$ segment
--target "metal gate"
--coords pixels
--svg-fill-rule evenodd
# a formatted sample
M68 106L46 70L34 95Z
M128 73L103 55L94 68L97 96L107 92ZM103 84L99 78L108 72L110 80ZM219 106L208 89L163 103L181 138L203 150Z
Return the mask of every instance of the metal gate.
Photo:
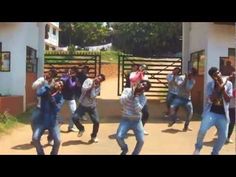
M124 88L126 79L125 78L125 73L131 71L132 64L146 64L148 68L146 74L148 78L152 85L151 89L145 94L146 96L155 97L160 100L165 100L168 90L168 84L166 78L168 74L172 72L172 71L175 67L179 67L182 72L182 59L180 58L172 58L168 57L156 58L147 58L135 57L131 55L122 54L118 56L118 90L117 94L120 96Z
M76 66L78 69L83 67L85 65L89 67L89 78L95 78L96 76L97 75L101 73L101 53L99 52L76 52L72 54L68 52L54 51L47 51L45 54L44 72L46 72L53 67L58 71L58 75L59 77L66 73L68 69L74 66Z

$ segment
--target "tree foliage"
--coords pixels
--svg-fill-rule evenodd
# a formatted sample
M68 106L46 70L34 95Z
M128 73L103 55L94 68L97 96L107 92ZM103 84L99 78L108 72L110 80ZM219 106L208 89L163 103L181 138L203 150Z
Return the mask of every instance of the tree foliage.
M72 22L74 23L62 22L61 27L62 31L60 35L61 45L67 45L74 44L82 47L86 46L95 45L101 45L112 41L112 45L118 50L138 56L163 56L172 55L178 52L181 52L182 41L180 39L182 35L182 23L176 22L108 22L108 25L104 26L102 22Z
M93 45L101 45L109 42L110 37L110 33L109 29L105 26L104 26L102 22L62 22L60 26L62 30L60 34L61 44L62 46L71 45L71 44L76 45L83 47Z
M131 23L123 22L121 23L112 23L113 31L113 46L127 53L130 53L139 56L162 56L171 55L178 52L181 52L182 41L179 40L182 34L182 23L172 22L133 22Z

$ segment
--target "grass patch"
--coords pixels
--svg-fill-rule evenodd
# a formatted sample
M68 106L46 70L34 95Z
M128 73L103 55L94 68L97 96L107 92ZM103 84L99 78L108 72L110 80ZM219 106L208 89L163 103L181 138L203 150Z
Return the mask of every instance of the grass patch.
M118 63L118 53L120 52L117 51L109 50L107 51L101 51L101 58L102 62L114 63Z
M5 133L9 133L11 129L21 124L29 124L30 122L30 117L32 113L32 110L34 109L28 109L27 111L17 116L14 116L6 112L4 113L0 113L0 134Z

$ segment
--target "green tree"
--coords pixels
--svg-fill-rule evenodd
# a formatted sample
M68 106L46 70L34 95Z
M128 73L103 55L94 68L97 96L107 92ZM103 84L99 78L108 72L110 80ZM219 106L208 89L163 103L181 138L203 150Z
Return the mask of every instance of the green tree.
M121 23L112 23L113 33L113 45L114 47L123 51L126 53L131 53L135 55L142 56L154 56L152 55L160 56L164 56L173 54L181 51L181 47L182 45L180 39L181 34L182 36L182 24L175 22L123 22Z
M75 23L69 22L62 22L61 24L61 28L62 30L60 36L61 39L60 44L64 46L68 45L69 44L77 45L81 47L83 47L91 45L99 45L104 44L110 42L110 31L108 27L109 26L104 26L102 22L73 22Z

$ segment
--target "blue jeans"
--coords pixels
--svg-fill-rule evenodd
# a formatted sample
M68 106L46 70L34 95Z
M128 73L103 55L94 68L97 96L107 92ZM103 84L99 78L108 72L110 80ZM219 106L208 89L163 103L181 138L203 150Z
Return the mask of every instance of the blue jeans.
M141 118L143 126L145 125L149 117L148 107L147 103L146 103L143 108L142 111L142 120Z
M33 110L32 115L30 118L31 120L31 128L34 135L34 133L36 128L40 123L41 116L40 109L41 108L37 107ZM52 134L51 136L50 131L47 138L49 142L50 141L52 140ZM33 134L32 136L32 143L33 141Z
M93 123L93 128L92 132L91 137L94 138L96 137L99 129L99 115L96 107L86 107L80 104L79 105L74 114L72 118L73 121L76 126L80 131L84 131L85 128L84 127L81 123L80 121L85 114L86 113L88 113L90 118Z
M58 153L61 141L60 138L60 130L58 124L55 125L55 126L47 128L42 125L36 126L33 135L33 141L36 148L37 154L40 155L45 155L43 148L41 144L40 140L45 130L48 129L49 131L50 136L52 136L52 138L54 141L51 153L49 154L53 155L57 155Z
M73 115L76 109L76 103L75 99L71 100L65 100L64 98L63 102L63 106L65 104L67 104L71 113L71 117ZM71 129L69 128L73 128L73 124L74 126L73 121L70 116L68 128Z
M176 94L169 92L168 92L166 100L167 106L168 110L169 109L171 104L173 101L177 96Z
M128 147L124 140L125 137L127 133L130 129L132 129L135 135L137 142L135 147L132 153L132 155L138 155L140 152L143 146L144 142L144 130L143 125L140 119L138 120L132 120L123 117L121 120L121 121L116 134L116 139L122 151L128 151Z
M184 98L176 97L171 104L171 109L172 107L175 111L176 109L177 108L181 106L184 107L187 113L185 121L185 126L186 128L189 124L192 118L193 114L193 108L192 101ZM176 121L177 117L176 114L172 114L170 115L172 120L172 121Z
M209 112L204 115L204 116L201 123L197 138L197 141L195 145L195 148L200 151L203 145L203 140L208 129L209 129L213 126L216 126L218 134L218 137L215 143L214 142L213 150L211 154L214 155L218 155L225 142L227 138L228 128L229 123L227 120L225 115L221 114L217 114L212 112Z
M31 124L31 128L34 133L35 128L37 125L39 121L40 117L40 108L37 107L33 110L32 115L30 118Z

